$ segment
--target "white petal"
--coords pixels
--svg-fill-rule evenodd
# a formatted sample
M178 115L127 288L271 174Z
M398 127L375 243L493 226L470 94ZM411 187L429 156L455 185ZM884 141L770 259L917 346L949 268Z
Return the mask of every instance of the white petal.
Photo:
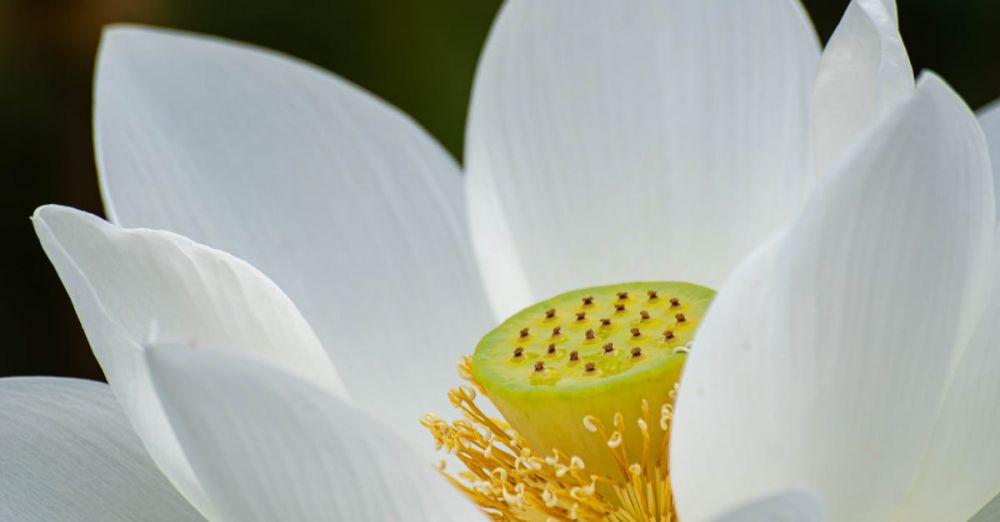
M884 7L888 12L890 16L892 21L898 25L898 11L896 3L896 0L881 0Z
M72 379L42 378L0 378L0 519L9 522L60 522L83 521L122 522L175 522L204 520L166 480L146 453L108 387L102 383Z
M495 307L504 313L524 304L517 292L508 292L510 274L523 270L533 300L569 289L628 280L682 279L715 286L755 245L780 227L800 202L807 181L808 107L818 54L816 36L799 4L782 0L647 0L622 3L597 0L507 1L489 37L476 77L467 132L467 190L474 241Z
M979 120L985 134L990 153L994 176L994 182L995 188L1000 187L1000 99L992 103L978 112ZM997 199L998 205L1000 205L1000 192L997 192Z
M409 118L350 84L312 66L259 49L215 39L152 29L116 28L105 33L98 64L95 123L104 193L110 214L121 224L172 230L245 259L273 279L300 308L331 355L355 401L425 443L417 420L426 411L448 409L446 381L455 380L455 363L493 323L467 234L460 171L452 158Z
M242 358L218 355L209 351L175 347L151 347L147 354L151 376L164 408L198 475L218 506L222 521L239 522L358 520L468 521L484 518L475 507L412 450L384 426L353 409L333 394L283 371Z
M1000 415L1000 307L1000 274L994 274L993 297L968 345L963 351L956 371L952 376L944 401L941 405L932 439L917 479L911 488L907 504L898 520L968 520L1000 492ZM1000 263L994 261L994 270L1000 270Z
M67 288L97 358L131 422L155 460L183 494L205 514L211 515L212 507L202 493L159 408L155 407L147 374L140 359L139 346L149 342L191 343L254 356L321 384L335 393L343 393L339 378L317 338L287 296L261 273L239 259L167 232L138 229L122 229L89 214L65 207L47 206L36 210L33 220L42 245Z
M912 95L914 88L913 71L898 28L895 0L853 0L824 50L817 76L813 102L813 121L815 137L816 172L822 174L831 166L847 146L896 105Z
M812 492L793 490L769 496L752 502L714 519L714 522L822 522L826 520L825 510L821 500Z
M971 112L939 78L930 75L921 81L916 97L898 108L823 182L791 229L748 261L722 289L700 331L683 377L671 447L672 477L682 518L696 519L767 492L802 485L824 497L832 520L890 520L915 474L928 440L935 410L967 321L964 314L976 299L989 258L995 214L992 183L983 137Z
M968 522L995 522L1000 521L1000 494L998 494L974 516Z

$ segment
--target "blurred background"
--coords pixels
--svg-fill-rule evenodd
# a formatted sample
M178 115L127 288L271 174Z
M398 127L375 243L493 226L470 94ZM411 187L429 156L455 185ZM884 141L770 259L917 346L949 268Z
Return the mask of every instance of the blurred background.
M28 219L34 208L43 203L60 203L102 214L91 145L91 88L94 60L102 26L117 22L140 22L220 35L277 49L323 66L355 82L412 115L457 157L461 158L464 121L476 60L500 0L244 0L236 3L217 0L0 0L0 172L0 235L4 244L0 261L4 281L0 290L0 375L58 375L102 379L67 296L37 242ZM1000 96L1000 3L993 0L898 0L902 30L915 70L930 68L944 76L975 109ZM837 24L848 0L804 0L824 42Z

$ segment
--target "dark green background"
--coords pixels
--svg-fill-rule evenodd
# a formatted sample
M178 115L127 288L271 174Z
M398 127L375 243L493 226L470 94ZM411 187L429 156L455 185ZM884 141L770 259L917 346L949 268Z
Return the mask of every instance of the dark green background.
M27 217L37 205L56 202L95 212L101 211L90 141L90 87L94 57L101 26L118 21L134 21L212 33L285 51L323 66L363 86L411 114L457 156L461 155L464 119L477 56L499 4L497 0L245 0L237 3L214 0L0 0L0 165L4 177L0 186L0 218L2 293L0 297L0 376L32 374L69 375L96 378L101 376L67 298L55 274L36 241ZM900 0L901 27L916 69L931 68L943 76L976 108L1000 95L1000 3L990 0ZM848 1L844 0L810 0L805 2L824 41L830 35Z

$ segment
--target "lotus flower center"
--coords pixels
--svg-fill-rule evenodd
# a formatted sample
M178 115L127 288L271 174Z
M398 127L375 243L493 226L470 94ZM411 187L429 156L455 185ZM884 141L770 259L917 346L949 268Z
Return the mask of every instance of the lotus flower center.
M430 415L423 420L440 446L455 454L468 470L460 474L469 484L453 479L490 513L511 520L557 519L674 520L673 507L669 486L667 448L673 405L683 365L698 326L714 296L713 290L693 284L670 282L642 282L589 288L566 293L523 309L483 337L472 356L461 365L462 375L474 385L451 391L451 401L464 412L467 420L451 424ZM490 419L474 403L478 391L487 396L505 419Z

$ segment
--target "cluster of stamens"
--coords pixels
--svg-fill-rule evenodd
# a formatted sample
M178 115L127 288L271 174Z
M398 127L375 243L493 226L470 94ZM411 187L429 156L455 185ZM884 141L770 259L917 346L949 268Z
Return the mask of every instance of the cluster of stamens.
M459 365L460 375L471 382L472 386L462 386L449 392L450 402L462 412L463 419L451 422L433 415L425 415L420 421L433 435L437 447L458 459L465 468L454 475L448 473L446 461L441 460L440 469L450 482L473 500L494 520L509 521L604 520L614 522L674 522L676 518L668 473L667 445L673 414L672 403L677 391L676 384L670 395L672 400L660 408L658 422L652 417L648 401L642 400L639 418L628 420L620 413L615 413L609 427L595 416L585 415L573 429L583 428L601 439L594 442L605 447L616 465L617 474L602 474L588 467L582 458L554 449L550 457L536 454L522 437L503 420L487 416L475 403L481 385L472 377L469 357ZM638 453L629 451L624 442L627 429L637 429L643 441ZM661 430L655 439L662 441L656 448L651 443L654 429ZM633 421L636 428L626 428Z

